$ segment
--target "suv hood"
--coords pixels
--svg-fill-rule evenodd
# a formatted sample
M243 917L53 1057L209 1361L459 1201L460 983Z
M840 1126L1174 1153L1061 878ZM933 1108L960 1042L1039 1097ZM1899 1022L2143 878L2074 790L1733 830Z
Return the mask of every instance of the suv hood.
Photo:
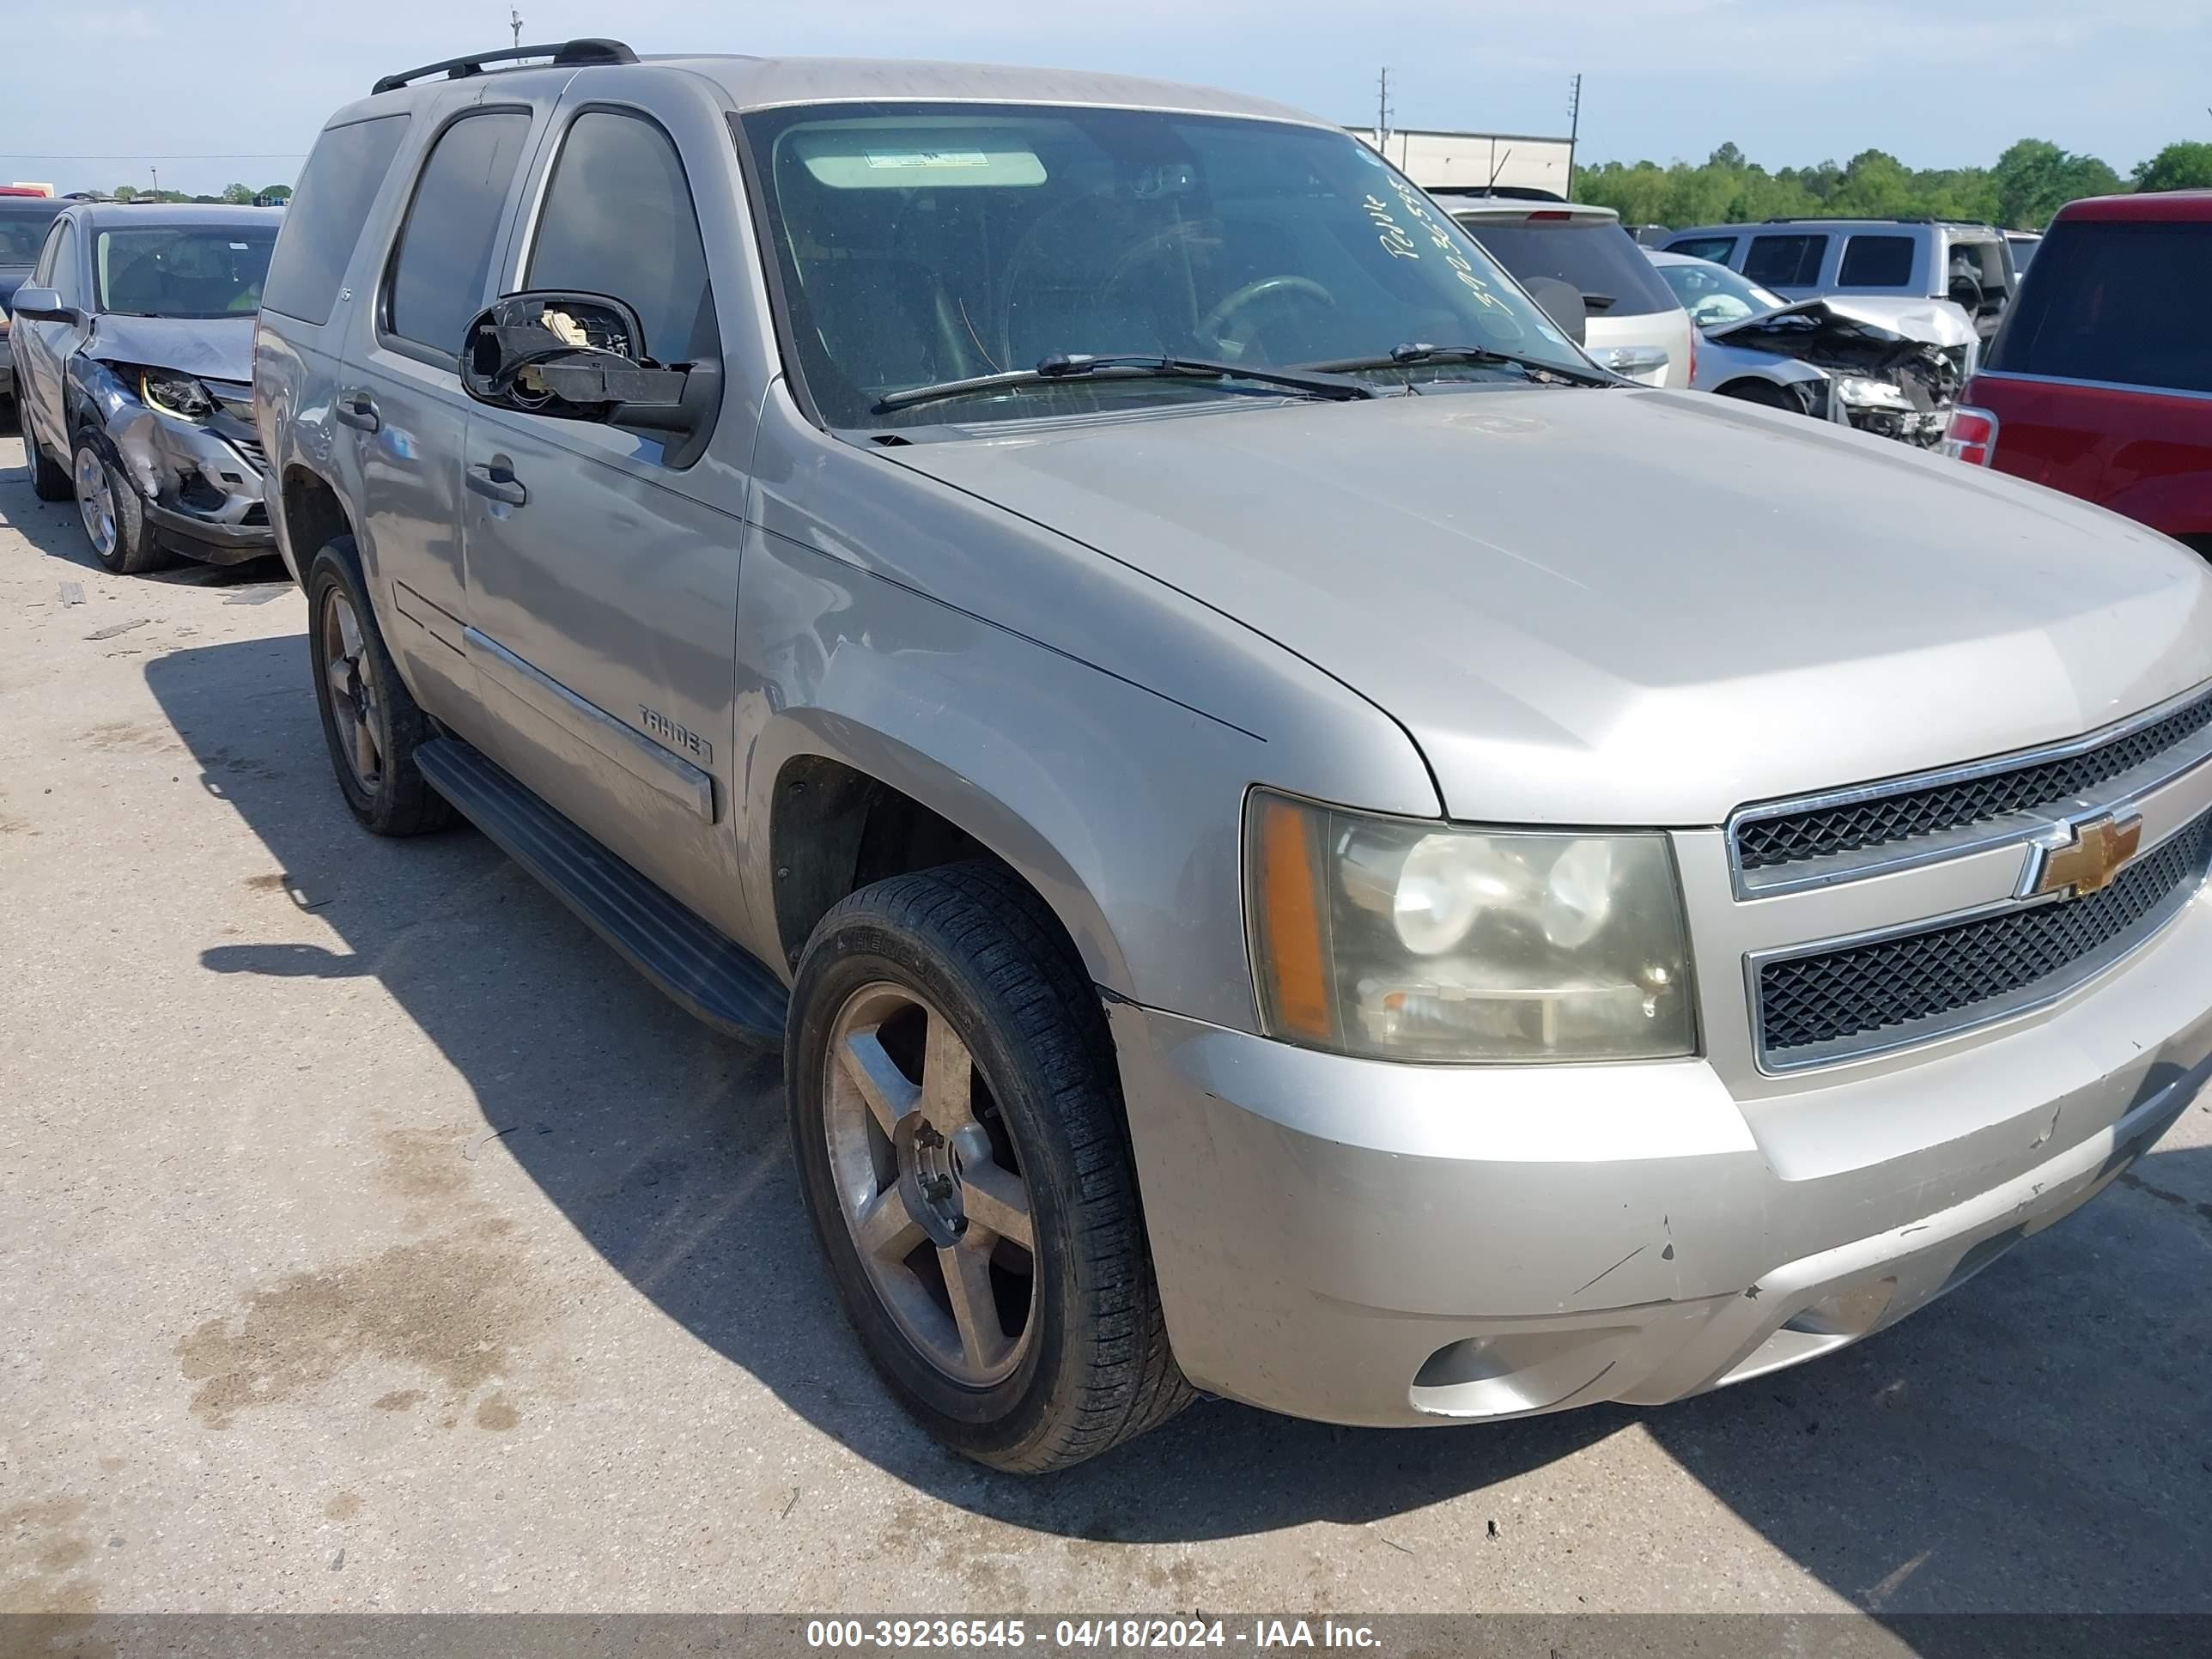
M252 382L255 319L252 314L210 319L158 318L104 313L96 317L93 332L82 349L83 354L99 361L164 368L204 379L244 384Z
M1057 531L1232 617L1322 668L1396 718L1421 748L1452 817L1512 823L1711 825L1746 801L1880 778L2078 734L2212 678L2212 574L2168 540L2070 498L1801 417L1695 393L1528 388L1456 392L1355 404L1267 405L906 446L883 457ZM1069 617L1067 647L1080 652L1081 617Z

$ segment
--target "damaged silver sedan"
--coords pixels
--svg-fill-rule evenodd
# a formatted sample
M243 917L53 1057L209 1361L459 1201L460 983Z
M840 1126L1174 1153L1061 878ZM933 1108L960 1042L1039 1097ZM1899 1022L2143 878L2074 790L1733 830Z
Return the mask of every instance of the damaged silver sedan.
M33 487L42 501L76 501L94 554L117 574L151 571L177 556L232 564L275 551L264 495L264 459L253 427L251 385L253 325L283 211L239 207L101 203L75 205L54 220L28 281L13 296L14 389Z
M1686 308L1702 337L1694 382L1695 388L1808 415L1929 449L1940 443L1960 387L1973 369L1978 337L1964 308L1949 301L1890 296L1828 295L1793 303L1722 264L1679 253L1646 249L1644 253Z

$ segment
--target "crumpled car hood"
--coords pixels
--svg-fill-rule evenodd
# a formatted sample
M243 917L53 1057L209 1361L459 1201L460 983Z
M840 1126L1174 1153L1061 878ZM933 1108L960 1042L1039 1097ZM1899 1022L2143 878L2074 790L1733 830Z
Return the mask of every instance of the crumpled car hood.
M2083 503L1897 444L1703 393L1529 388L1244 409L906 446L884 457L1055 530L1237 619L1332 674L1401 721L1429 761L1450 816L1470 820L1672 825L1715 824L1745 801L1862 781L2078 734L2212 678L2212 574L2163 537ZM1069 617L1066 648L1081 652L1083 617Z
M236 383L251 383L255 319L252 314L216 319L170 319L105 313L96 317L93 333L81 350L94 360L161 368L197 377Z
M1896 368L1924 356L1935 343L1909 335L1865 315L1853 316L1844 307L1824 299L1814 299L1705 331L1708 338L1729 345L1796 359L1823 367L1878 372Z

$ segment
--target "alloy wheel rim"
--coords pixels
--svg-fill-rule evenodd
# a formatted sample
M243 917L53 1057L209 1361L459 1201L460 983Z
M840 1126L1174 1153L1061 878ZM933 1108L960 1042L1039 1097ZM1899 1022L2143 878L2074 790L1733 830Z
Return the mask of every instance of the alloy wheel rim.
M941 1012L906 987L876 981L851 994L833 1022L825 1061L824 1120L831 1171L844 1221L872 1285L902 1334L936 1370L964 1387L988 1388L1014 1372L1029 1348L1037 1321L1033 1205L997 1103L963 1041Z
M342 589L333 588L325 602L320 634L325 674L330 690L332 713L349 771L359 788L374 795L381 785L383 763L380 702L374 665L366 650L364 636L350 600Z
M88 538L95 551L104 557L112 555L117 538L114 501L105 464L89 446L78 449L74 459L73 480L81 517Z

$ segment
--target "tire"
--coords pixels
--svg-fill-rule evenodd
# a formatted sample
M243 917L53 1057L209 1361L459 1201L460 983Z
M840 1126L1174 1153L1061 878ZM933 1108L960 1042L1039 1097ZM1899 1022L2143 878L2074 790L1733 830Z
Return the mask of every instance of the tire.
M32 422L27 416L19 380L15 403L25 450L26 462L36 498L50 504L73 501L73 485L70 471L50 459L39 444Z
M1001 867L979 860L895 877L847 897L817 925L799 962L787 1032L787 1091L802 1193L842 1302L871 1361L903 1407L935 1437L960 1454L1002 1471L1042 1474L1082 1462L1168 1419L1194 1398L1170 1351L1139 1209L1110 1039L1095 990L1042 901ZM963 1285L988 1284L992 1303L981 1340L953 1316L949 1256ZM929 1052L950 1031L951 1064L930 1065ZM878 1112L858 1079L872 1066ZM864 1254L860 1233L880 1242Z
M88 430L77 434L72 457L71 489L92 551L101 566L113 574L133 575L155 571L172 562L172 556L156 544L139 495L106 447Z
M412 836L445 829L457 820L453 808L428 785L414 762L415 750L435 733L396 670L374 615L353 538L337 537L319 550L308 564L304 585L309 607L308 651L319 712L341 792L356 818L372 833L392 836ZM342 665L326 655L326 647L340 652Z

